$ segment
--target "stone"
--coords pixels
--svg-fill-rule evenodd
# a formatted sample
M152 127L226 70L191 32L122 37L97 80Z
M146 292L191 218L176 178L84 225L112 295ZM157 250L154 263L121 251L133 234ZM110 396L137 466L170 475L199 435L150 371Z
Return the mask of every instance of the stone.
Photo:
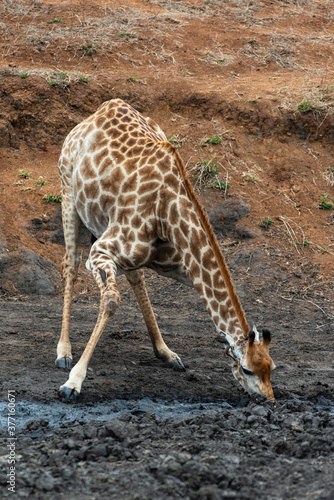
M6 272L0 278L0 282L11 280L16 289L19 293L43 296L44 295L55 295L56 291L56 283L60 280L60 276L53 263L45 258L39 256L34 252L23 247L9 255L9 261L6 262Z
M227 200L226 202L220 203L218 208L211 208L208 212L209 220L215 232L221 235L237 238L245 237L246 231L241 235L242 231L240 228L239 233L236 225L239 220L249 213L250 210L244 202L240 200Z

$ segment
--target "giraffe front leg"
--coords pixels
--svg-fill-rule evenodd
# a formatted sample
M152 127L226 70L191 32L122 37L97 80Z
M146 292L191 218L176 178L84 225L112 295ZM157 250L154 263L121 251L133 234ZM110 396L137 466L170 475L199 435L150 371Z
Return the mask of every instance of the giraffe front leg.
M142 269L126 272L126 276L134 292L148 330L156 357L162 360L168 364L168 366L176 370L185 370L184 366L179 356L174 352L168 348L163 339L155 318L154 314L147 292L145 284L144 273Z
M116 267L114 263L108 256L95 253L90 258L92 273L100 289L101 294L99 312L97 321L91 336L83 353L77 364L73 367L65 384L60 387L60 395L68 399L72 400L77 398L81 391L82 384L86 376L87 367L99 339L103 331L111 316L115 314L120 302L120 295L117 289L115 280L116 272Z

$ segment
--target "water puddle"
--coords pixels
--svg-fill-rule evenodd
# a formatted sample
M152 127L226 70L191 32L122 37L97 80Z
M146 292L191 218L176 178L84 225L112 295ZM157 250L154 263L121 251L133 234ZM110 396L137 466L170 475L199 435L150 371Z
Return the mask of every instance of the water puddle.
M130 413L138 416L147 413L154 413L157 419L165 419L187 415L197 415L206 410L216 410L222 408L232 408L232 406L225 402L203 403L188 403L176 401L171 403L153 401L147 397L143 399L134 401L122 400L115 400L108 402L102 402L79 404L81 403L69 404L55 401L47 403L22 401L16 402L15 409L15 420L16 430L20 430L30 421L43 419L48 421L50 427L56 428L65 423L70 423L76 420L85 422L96 421L101 422L108 421L125 413ZM7 421L8 413L8 408L7 403L0 403L0 428L6 430L8 425Z
M16 431L20 430L30 421L44 420L48 421L49 427L56 428L65 423L67 424L75 421L86 422L96 421L99 422L108 421L125 413L129 413L138 416L148 413L153 413L157 419L163 419L174 418L178 416L196 415L208 410L217 410L221 408L228 408L233 409L231 405L224 401L205 403L190 403L178 401L169 402L152 400L148 398L132 401L119 399L107 402L85 403L78 403L70 404L60 401L52 401L48 403L23 401L17 401L15 405L15 423ZM334 408L332 400L321 397L312 403L317 411L324 411L334 415ZM6 430L8 427L8 402L0 402L0 428Z
M293 397L290 401L295 401L299 403L308 402L312 404L316 411L329 413L330 415L334 415L334 404L332 400L322 395L320 395L316 397L309 400Z
M325 396L321 396L317 398L315 402L315 406L318 411L323 411L327 412L332 415L334 414L334 406L333 401L328 398L324 397Z

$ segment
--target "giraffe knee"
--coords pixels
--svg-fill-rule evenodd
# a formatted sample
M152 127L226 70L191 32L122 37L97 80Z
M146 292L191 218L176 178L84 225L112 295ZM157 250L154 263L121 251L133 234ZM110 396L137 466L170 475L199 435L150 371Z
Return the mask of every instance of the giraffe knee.
M111 315L115 314L116 311L120 303L120 295L118 291L116 290L112 290L114 291L106 291L102 294L101 301L101 305L103 309L104 312L111 316Z
M77 277L77 270L78 268L71 265L64 261L63 263L62 270L62 275L64 280L66 281L68 277L71 281L75 281Z
M66 254L65 255L62 262L62 273L65 280L67 276L71 276L73 280L75 280L77 276L78 267L79 267L80 260L79 256L71 257Z

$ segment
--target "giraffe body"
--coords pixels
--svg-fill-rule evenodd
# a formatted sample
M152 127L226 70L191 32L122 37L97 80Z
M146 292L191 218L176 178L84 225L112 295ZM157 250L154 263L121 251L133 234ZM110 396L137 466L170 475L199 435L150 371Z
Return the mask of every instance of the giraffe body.
M249 328L224 260L211 227L187 176L183 163L174 147L169 143L160 128L150 118L146 118L122 100L114 100L103 104L96 113L74 128L65 141L59 161L62 189L62 211L66 251L63 264L65 289L62 331L57 350L57 366L70 367L72 358L69 337L69 322L73 285L78 267L77 244L81 222L89 229L96 239L92 246L87 264L100 288L101 296L98 320L83 355L71 371L69 378L60 391L68 397L76 396L80 392L90 357L107 322L117 309L120 299L116 284L116 276L124 272L135 293L151 338L155 354L177 369L184 369L179 356L169 349L163 341L147 295L142 268L147 267L196 288L218 331L222 333L231 347L229 353L234 359L233 373L248 391L264 393L269 399L274 400L269 377L273 364L269 356L269 336L260 343L258 338L247 338ZM253 375L244 376L245 365Z

